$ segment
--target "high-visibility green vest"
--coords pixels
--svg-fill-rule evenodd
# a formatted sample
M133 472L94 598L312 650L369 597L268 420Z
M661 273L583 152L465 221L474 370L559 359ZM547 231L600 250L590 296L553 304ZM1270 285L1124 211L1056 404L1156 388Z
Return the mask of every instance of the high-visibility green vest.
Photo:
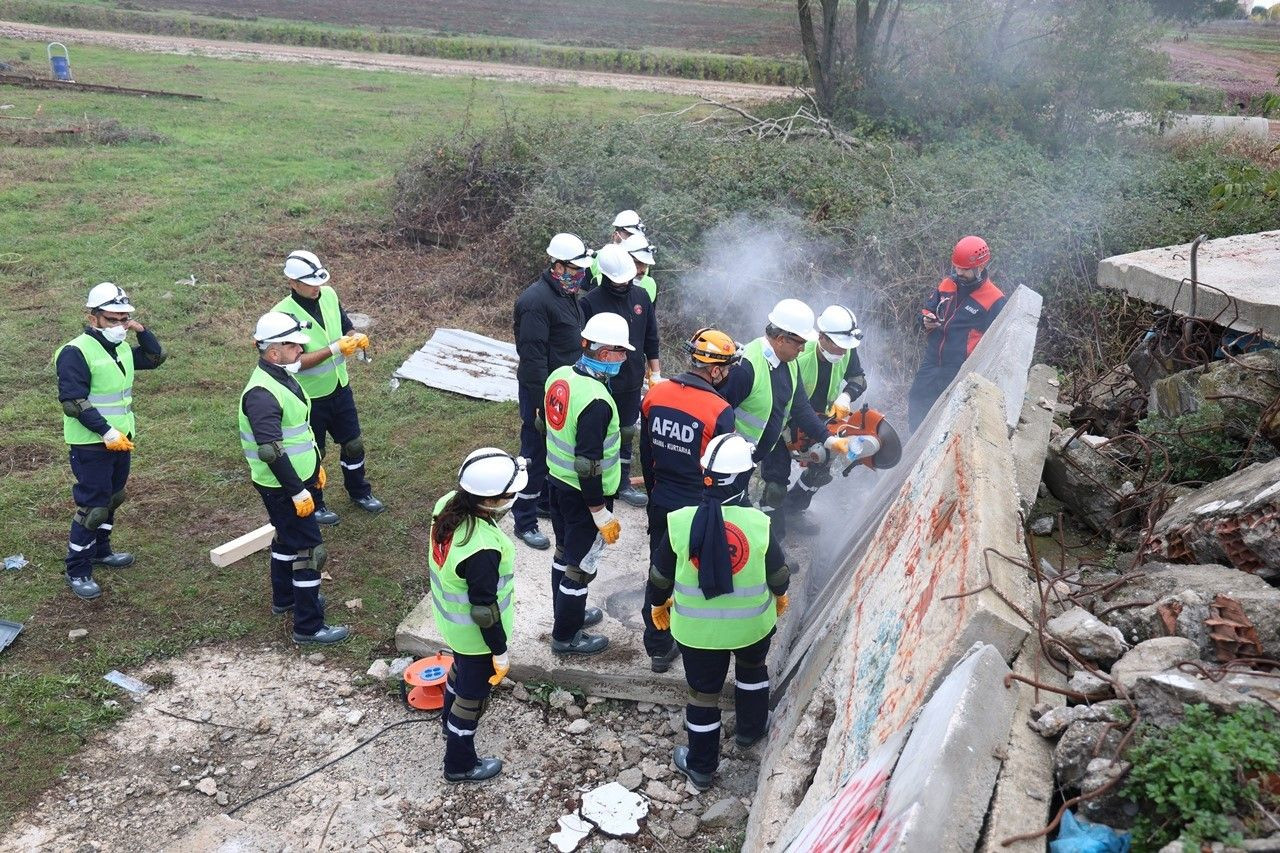
M724 506L722 510L733 563L733 592L707 599L698 585L698 571L689 558L690 529L697 507L686 507L668 513L668 528L671 545L677 557L670 625L672 636L681 644L701 649L742 649L762 639L774 628L777 620L775 600L766 583L766 554L769 546L770 522L764 513L752 507Z
M331 286L321 285L318 299L323 323L319 324L309 312L295 301L292 294L275 305L272 310L286 313L298 320L311 323L311 328L303 330L310 340L304 347L304 352L314 352L328 347L342 336L340 307L336 292ZM344 355L338 353L312 367L300 370L295 376L309 398L316 399L331 394L340 387L348 384L349 379Z
M512 636L514 613L514 544L491 520L477 518L469 528L465 523L458 527L449 541L442 546L435 543L434 536L429 537L429 566L434 618L443 640L455 653L472 655L492 653L472 617L466 580L458 575L457 568L465 559L482 550L497 550L500 556L497 598L501 623L508 639ZM436 502L432 514L433 522L456 492L450 492Z
M774 406L770 367L763 350L764 338L758 338L745 345L742 358L753 366L753 385L751 391L735 410L735 431L754 443L759 443ZM797 379L797 368L794 361L783 365L789 371L793 389ZM784 424L789 414L792 400L790 396L783 402L782 417Z
M621 480L619 423L616 405L603 382L576 372L572 366L562 366L551 373L545 382L544 411L546 426L546 447L548 471L551 476L574 489L581 490L580 480L575 468L577 422L583 410L595 400L604 400L612 413L604 439L601 464L603 492L607 496L614 495L618 490Z
M133 353L130 347L121 343L115 350L116 356L103 346L101 342L88 333L84 333L58 348L54 355L54 364L63 349L68 346L78 349L83 355L90 371L90 391L87 400L109 424L123 434L134 437L136 424L131 404L134 373ZM63 414L63 433L65 442L70 445L102 444L102 436L86 427L76 418Z
M642 277L633 283L640 287L649 295L652 302L656 305L656 300L657 290L655 280L647 273ZM603 275L600 270L598 258L593 258L589 273L594 283L594 287L599 287L603 285Z
M816 386L820 359L826 360L819 350L819 344L816 340L808 342L796 361L797 369L806 390L812 396ZM827 387L825 391L825 400L824 411L830 407L841 391L845 373L852 356L853 350L847 350L840 360L832 364Z
M268 488L280 488L281 484L265 462L260 461L257 442L243 408L244 395L254 388L265 388L274 396L281 408L282 446L299 478L306 484L315 474L320 461L320 456L309 421L311 407L310 400L302 401L290 390L259 366L254 371L241 395L238 416L242 449L250 468L253 482Z

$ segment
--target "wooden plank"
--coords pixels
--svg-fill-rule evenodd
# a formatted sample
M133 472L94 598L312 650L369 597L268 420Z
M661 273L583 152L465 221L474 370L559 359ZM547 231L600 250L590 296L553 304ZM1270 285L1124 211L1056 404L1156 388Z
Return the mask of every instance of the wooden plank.
M210 559L215 566L224 567L233 563L251 554L268 547L274 536L275 528L270 524L266 524L257 529L210 550Z
M57 89L131 95L147 97L148 96L174 97L188 99L204 99L203 95L158 90L142 89L101 84L95 84L53 80L24 75L0 73L0 84L21 86L26 88Z

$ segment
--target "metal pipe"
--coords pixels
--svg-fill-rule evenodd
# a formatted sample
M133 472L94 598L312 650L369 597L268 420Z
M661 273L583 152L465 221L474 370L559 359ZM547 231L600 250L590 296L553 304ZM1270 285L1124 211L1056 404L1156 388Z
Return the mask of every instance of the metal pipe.
M1198 293L1197 260L1198 250L1202 242L1207 239L1207 234L1201 234L1194 239L1191 245L1190 260L1191 302L1189 315L1192 317L1198 316Z

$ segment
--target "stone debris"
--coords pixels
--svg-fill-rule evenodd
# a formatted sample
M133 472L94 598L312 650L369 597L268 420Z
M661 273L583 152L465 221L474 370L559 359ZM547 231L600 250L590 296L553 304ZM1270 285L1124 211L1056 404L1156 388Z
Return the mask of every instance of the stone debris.
M1082 694L1087 697L1089 701L1096 701L1111 698L1114 693L1111 682L1086 670L1081 669L1074 672L1067 684L1069 690Z
M594 826L575 814L561 816L558 820L560 829L549 836L548 841L561 853L570 853L578 848L581 842L589 836ZM462 849L460 844L458 849Z
M324 654L317 652L309 654L306 659L308 663L315 665L319 665L324 663L326 659Z
M741 800L735 797L719 800L707 809L700 817L701 824L710 827L735 827L745 824L748 816L748 810Z
M1115 758L1124 735L1124 729L1112 722L1093 722L1080 720L1074 723L1064 732L1054 750L1053 760L1055 776L1061 788L1079 790L1091 761L1099 758L1108 759Z
M1045 623L1048 633L1081 658L1092 661L1114 661L1124 654L1127 648L1124 638L1119 630L1104 623L1087 610L1079 607L1073 607Z
M364 606L362 598L358 598L345 601L345 607L349 610L362 610Z
M366 713L362 710L353 710L347 714L345 720L347 725L352 727L357 726L361 723Z
M1079 807L1084 816L1094 823L1102 823L1121 830L1130 828L1137 817L1138 807L1135 802L1123 798L1120 794L1121 784L1117 785L1100 795L1095 795L1081 802ZM1088 763L1080 785L1081 794L1089 795L1127 775L1131 767L1129 762L1104 758L1095 758Z
M388 665L388 678L395 679L401 679L406 669L413 663L414 659L411 655L392 659Z
M674 818L671 823L671 828L675 835L681 838L686 839L690 838L697 833L699 825L699 819L691 814L685 813L681 813Z
M196 790L208 796L215 796L218 792L218 787L216 781L212 778L206 777L199 780L195 785Z
M640 768L632 767L624 770L619 774L617 779L618 783L629 790L634 791L640 787L644 781L644 776Z
M636 835L640 829L638 821L648 815L648 807L643 798L616 782L610 782L584 794L580 811L582 817L592 822L606 835L621 837Z
M73 629L68 632L68 639L73 640L78 640L87 636L89 632L87 629Z
M378 659L373 662L366 672L367 676L380 680L385 680L389 677L390 671L388 662L383 659Z
M679 804L687 798L685 792L678 790L674 790L662 782L651 779L644 788L644 794L651 799L662 803L673 804Z
M588 720L579 718L574 720L567 726L565 730L568 734L575 735L580 735L584 734L592 728L591 724Z
M1029 529L1032 534L1038 536L1047 536L1051 534L1055 527L1055 519L1051 516L1044 516L1034 520L1029 526Z
M1107 452L1104 437L1083 434L1072 442L1073 431L1063 430L1050 441L1044 468L1044 480L1053 496L1064 503L1074 516L1095 530L1106 533L1129 527L1138 518L1135 510L1122 507L1124 498L1135 491L1134 482L1140 479L1139 474L1131 471Z
M576 703L573 694L568 691L559 688L555 688L548 696L548 704L553 709L563 709Z
M1175 668L1180 661L1187 660L1196 661L1199 657L1199 650L1195 642L1182 637L1172 636L1150 639L1138 644L1112 666L1111 675L1124 686L1126 690L1132 691L1141 676L1156 673Z
M1229 714L1247 704L1257 704L1259 700L1237 690L1230 686L1200 678L1178 670L1169 670L1160 673L1139 675L1132 694L1144 721L1161 728L1172 727L1182 721L1185 705L1203 703L1219 714Z
M1078 721L1103 722L1118 720L1117 713L1128 705L1121 700L1109 700L1089 705L1059 706L1050 709L1036 717L1033 712L1033 717L1028 723L1030 728L1045 737L1052 738L1062 734L1069 726Z

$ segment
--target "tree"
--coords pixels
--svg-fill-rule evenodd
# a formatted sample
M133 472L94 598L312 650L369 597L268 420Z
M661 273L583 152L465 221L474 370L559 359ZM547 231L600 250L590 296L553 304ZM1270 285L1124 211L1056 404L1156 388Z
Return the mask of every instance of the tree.
M853 0L854 22L851 30L841 26L840 0L818 0L820 11L820 27L814 27L814 0L797 0L802 47L820 109L827 114L831 113L837 88L846 87L856 90L864 88L871 83L877 71L880 54L891 38L904 0ZM841 44L842 38L848 39L848 44Z
M1238 9L1238 0L1147 0L1153 14L1158 18L1175 20L1191 23L1211 18L1223 18L1232 17Z

